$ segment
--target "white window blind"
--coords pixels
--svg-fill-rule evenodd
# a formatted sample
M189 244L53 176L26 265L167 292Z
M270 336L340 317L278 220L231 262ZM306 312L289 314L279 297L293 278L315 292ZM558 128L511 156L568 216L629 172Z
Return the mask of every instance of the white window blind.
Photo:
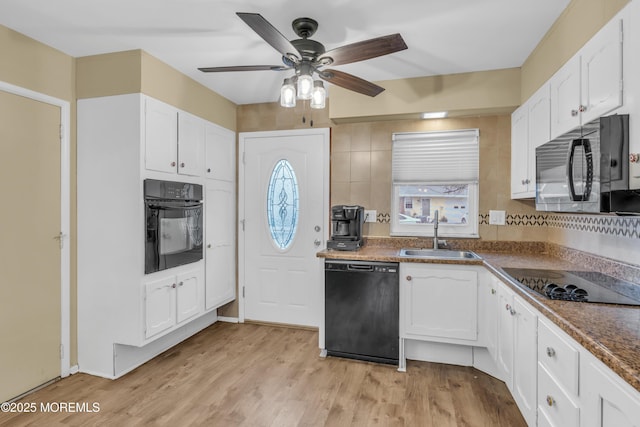
M392 159L393 183L421 182L447 182L477 182L479 174L479 129L469 129L465 130L442 131L411 133L393 133Z

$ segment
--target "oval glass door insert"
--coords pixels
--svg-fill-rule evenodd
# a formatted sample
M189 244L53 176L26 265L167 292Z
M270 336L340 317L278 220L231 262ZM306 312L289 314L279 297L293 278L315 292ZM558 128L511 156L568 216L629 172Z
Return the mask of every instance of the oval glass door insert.
M294 239L297 228L299 216L299 196L298 185L295 173L290 163L287 160L283 159L278 161L274 167L269 181L267 199L267 218L272 239L276 246L283 250L288 248Z

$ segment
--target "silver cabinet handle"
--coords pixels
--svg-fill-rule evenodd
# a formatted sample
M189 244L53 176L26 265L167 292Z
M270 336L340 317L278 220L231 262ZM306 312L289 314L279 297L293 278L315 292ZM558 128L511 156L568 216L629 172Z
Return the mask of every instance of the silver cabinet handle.
M406 278L407 281L412 281L412 277L411 275L407 275Z
M549 358L554 357L556 354L555 350L551 347L547 347L546 349L546 353Z
M546 401L547 403L550 407L554 405L555 404L555 400L552 396L548 395L547 394Z

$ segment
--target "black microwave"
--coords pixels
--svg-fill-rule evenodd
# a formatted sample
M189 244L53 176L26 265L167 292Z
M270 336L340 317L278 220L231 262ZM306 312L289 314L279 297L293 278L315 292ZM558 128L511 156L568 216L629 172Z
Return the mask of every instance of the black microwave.
M640 214L640 190L629 190L629 115L612 115L594 120L536 148L536 209L540 211L569 212L609 212L623 214Z
M144 183L144 194L146 225L145 260L145 274L199 261L203 258L203 218L202 185L196 184L146 179Z

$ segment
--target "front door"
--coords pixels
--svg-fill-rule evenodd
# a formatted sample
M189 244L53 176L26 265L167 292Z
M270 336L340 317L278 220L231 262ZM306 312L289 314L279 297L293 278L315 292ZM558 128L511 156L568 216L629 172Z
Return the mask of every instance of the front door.
M312 129L300 131L287 131L244 133L240 135L240 148L243 160L240 166L240 205L239 216L242 225L240 229L240 286L244 286L244 314L241 306L240 319L319 327L322 290L322 264L315 254L324 247L327 236L328 213L329 129Z
M0 191L3 200L0 215L2 234L0 241L0 270L2 274L0 290L0 387L0 402L10 399L59 376L61 372L61 254L59 236L61 226L60 143L60 107L0 91L0 158L3 162L0 174Z

